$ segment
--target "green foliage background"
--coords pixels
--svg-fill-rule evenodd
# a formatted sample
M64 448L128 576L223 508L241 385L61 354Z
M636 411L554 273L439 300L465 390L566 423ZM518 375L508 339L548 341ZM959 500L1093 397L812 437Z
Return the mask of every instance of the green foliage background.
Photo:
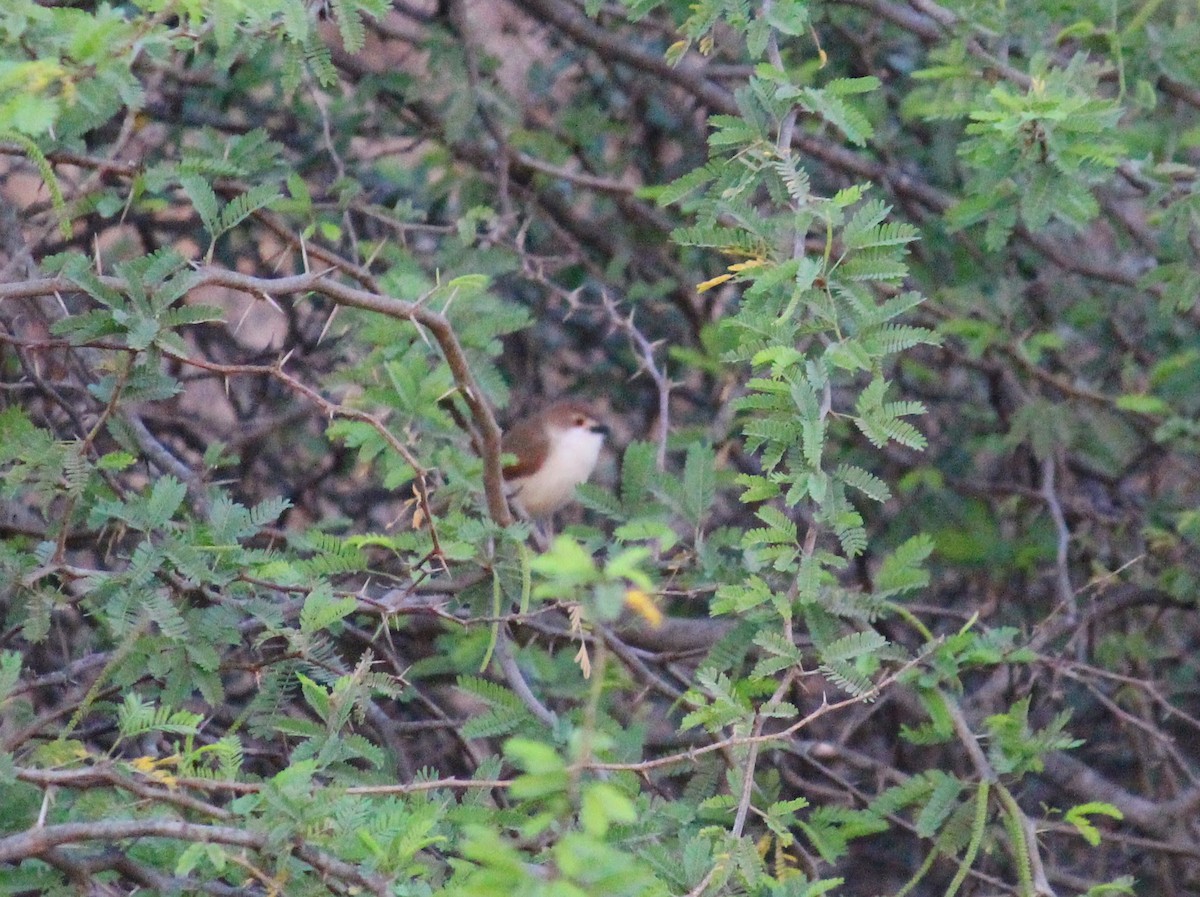
M1200 713L1196 655L1200 522L1200 14L1185 2L702 2L146 0L117 4L6 2L0 17L0 894L742 895L1187 894L1200 890ZM507 509L500 482L499 426L551 395L589 398L614 426L613 449L546 544Z

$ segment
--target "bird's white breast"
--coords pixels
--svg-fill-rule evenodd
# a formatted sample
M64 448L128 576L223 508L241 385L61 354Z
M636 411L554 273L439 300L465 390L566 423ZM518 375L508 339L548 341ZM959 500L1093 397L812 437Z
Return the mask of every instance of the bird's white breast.
M532 517L540 517L554 512L571 498L576 486L587 480L595 469L604 440L604 435L584 428L572 428L551 436L551 448L541 467L534 474L513 480L514 493L524 510Z

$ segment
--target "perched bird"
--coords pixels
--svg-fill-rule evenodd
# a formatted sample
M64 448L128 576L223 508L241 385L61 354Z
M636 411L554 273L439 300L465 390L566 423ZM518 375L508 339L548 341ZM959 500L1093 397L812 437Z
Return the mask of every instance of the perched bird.
M559 400L517 423L506 432L502 441L502 451L517 458L503 469L506 491L515 504L530 518L546 518L570 501L577 486L587 480L594 471L605 438L609 433L609 428L600 423L586 405L572 400Z

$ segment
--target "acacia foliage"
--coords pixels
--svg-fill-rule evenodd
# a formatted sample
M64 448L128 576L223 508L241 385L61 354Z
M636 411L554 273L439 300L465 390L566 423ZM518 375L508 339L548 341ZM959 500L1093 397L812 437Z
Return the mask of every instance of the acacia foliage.
M257 2L42 5L12 0L0 14L0 307L3 389L0 413L0 889L7 893L366 893L414 895L1189 893L1199 884L1195 625L1199 379L1196 13L1182 4L671 2ZM615 424L617 446L557 540L541 547L502 499L497 419L564 391L594 398Z

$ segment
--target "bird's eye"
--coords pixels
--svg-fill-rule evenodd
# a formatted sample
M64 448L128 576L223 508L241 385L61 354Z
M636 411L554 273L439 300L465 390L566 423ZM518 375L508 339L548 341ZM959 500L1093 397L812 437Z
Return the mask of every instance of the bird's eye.
M575 421L575 426L583 427L586 423L586 419L582 416L576 416Z

